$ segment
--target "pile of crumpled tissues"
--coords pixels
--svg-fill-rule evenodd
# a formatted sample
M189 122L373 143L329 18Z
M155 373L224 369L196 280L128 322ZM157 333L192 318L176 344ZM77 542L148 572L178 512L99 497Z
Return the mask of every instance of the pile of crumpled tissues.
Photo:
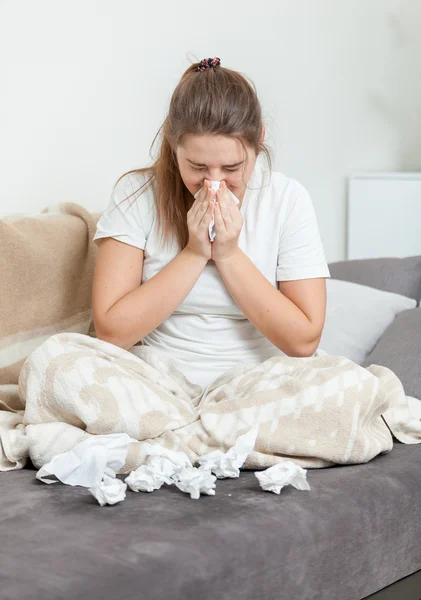
M35 477L46 483L54 483L58 480L69 485L87 487L101 506L115 504L125 499L127 487L136 492L151 492L161 488L164 483L170 485L175 484L181 491L190 494L191 499L198 499L201 494L215 495L216 479L240 477L240 468L254 448L258 430L255 426L245 434L238 437L234 446L225 453L219 450L214 451L202 456L198 460L200 467L194 467L187 455L183 452L167 449L157 444L145 443L147 457L146 462L130 473L123 481L115 476L125 462L129 443L137 441L125 434L96 435L79 443L70 451L56 455L52 460L39 469ZM306 477L307 471L292 461L286 459L271 467L254 473L263 490L279 494L282 488L289 484L300 490L310 490ZM48 479L53 475L58 479Z

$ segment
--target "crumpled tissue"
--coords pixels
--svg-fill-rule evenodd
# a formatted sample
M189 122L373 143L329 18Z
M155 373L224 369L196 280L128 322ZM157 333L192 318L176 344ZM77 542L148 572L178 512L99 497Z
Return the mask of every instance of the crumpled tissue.
M290 484L298 490L311 490L306 478L307 471L292 461L286 460L272 466L265 470L260 472L255 472L255 476L259 481L261 488L266 491L270 491L279 494L282 488L287 485Z
M103 478L104 474L114 478L119 469L124 465L127 455L129 443L138 441L123 433L117 434L95 435L77 444L69 451L54 456L51 461L42 466L36 474L36 478L48 484L55 483L56 480L47 478L54 476L59 480L68 485L92 488L100 484Z
M144 450L145 454L149 457L161 457L165 458L173 464L175 470L179 470L185 467L191 467L192 464L187 454L181 451L175 451L164 447L158 444L144 443Z
M116 477L114 477L104 474L102 481L88 489L98 501L101 506L115 504L124 500L126 496L127 484Z
M200 467L193 467L189 468L184 468L175 475L174 480L175 485L182 491L190 494L191 499L198 499L201 494L214 495L215 493L215 482L216 478L210 471Z
M175 464L172 460L164 456L154 455L148 457L145 463L132 472L126 477L125 481L133 492L152 492L159 489L165 482L170 486L173 482L173 476L184 468L182 462Z
M209 470L219 478L232 478L239 477L240 473L240 468L254 448L259 429L255 427L250 429L247 433L238 437L234 445L225 453L219 450L214 451L202 456L197 460L204 469Z
M202 468L197 468L193 466L189 458L184 452L171 450L157 444L152 444L146 443L144 449L147 456L145 463L129 474L125 481L133 491L139 491L150 492L160 488L165 483L170 485L174 483L180 490L190 494L191 498L198 499L201 493L205 493L209 495L214 495L214 482L216 478Z
M127 487L136 492L150 492L160 488L165 483L169 485L174 484L182 491L189 494L192 499L199 499L201 494L215 495L215 479L239 477L241 468L249 454L253 451L258 433L258 427L254 426L247 433L238 437L234 445L225 453L218 449L198 458L200 466L195 468L185 452L170 450L158 444L144 443L144 450L147 457L145 463L129 473L124 482L117 478L116 474L125 463L129 444L138 441L124 434L97 435L81 442L68 452L57 455L37 472L36 477L47 484L56 482L47 478L52 475L66 484L87 487L89 491L98 501L101 506L118 503L125 499ZM283 486L290 484L301 490L311 489L306 479L306 471L292 461L285 460L263 471L255 473L262 489L279 494Z
M209 225L209 237L211 242L213 242L215 238L216 234L215 233L215 226L214 219L212 216L212 219ZM219 188L220 184L220 181L210 181L211 188L216 192ZM232 197L238 206L240 202L236 196L227 188ZM202 188L200 188L196 194L194 196L195 200Z

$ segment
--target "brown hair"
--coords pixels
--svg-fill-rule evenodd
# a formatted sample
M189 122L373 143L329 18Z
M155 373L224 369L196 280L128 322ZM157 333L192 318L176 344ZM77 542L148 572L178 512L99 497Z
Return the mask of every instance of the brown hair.
M262 112L254 84L237 71L218 66L202 71L197 70L199 63L193 63L183 74L172 95L167 117L157 133L152 143L152 148L158 135L162 129L162 141L158 157L151 167L134 169L123 174L117 181L114 188L123 177L131 173L148 173L152 176L134 193L146 191L149 187L154 186L158 228L166 243L171 235L175 235L182 249L188 244L187 214L191 200L191 194L182 180L177 163L176 150L186 134L209 134L231 136L239 139L246 153L245 142L254 150L257 156L262 152L266 155L271 170L270 148L261 140L262 128Z

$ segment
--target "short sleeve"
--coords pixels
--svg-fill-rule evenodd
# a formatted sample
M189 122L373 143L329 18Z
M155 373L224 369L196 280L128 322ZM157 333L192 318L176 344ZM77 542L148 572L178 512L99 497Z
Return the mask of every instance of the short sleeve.
M313 278L330 278L330 272L326 261L314 207L310 195L304 186L297 181L293 180L288 191L287 206L285 213L285 219L281 226L278 249L277 268L277 281L295 280Z
M142 174L131 173L125 175L117 184L111 194L110 200L107 208L98 221L93 241L107 237L111 237L140 249L145 249L147 238L152 224L153 192L152 188L139 190L149 178Z

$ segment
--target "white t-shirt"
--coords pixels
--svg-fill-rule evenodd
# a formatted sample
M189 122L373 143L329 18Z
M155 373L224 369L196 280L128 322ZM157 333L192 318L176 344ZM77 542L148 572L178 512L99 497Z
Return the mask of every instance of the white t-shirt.
M233 300L220 276L214 262L207 264L191 291L172 315L143 339L143 344L157 348L171 358L179 370L192 382L205 388L220 375L237 364L257 364L274 355L286 356L254 327ZM275 288L280 281L330 277L320 236L314 208L310 196L303 185L279 172L270 172L258 156L240 210L244 217L244 223L239 239L239 246ZM137 190L151 175L133 173L124 176L113 191L108 207L99 220L93 241L108 236L144 250L142 284L151 278L171 261L181 250L175 238L165 249L160 243L157 226L153 187L122 201ZM128 350L135 355L138 344Z

